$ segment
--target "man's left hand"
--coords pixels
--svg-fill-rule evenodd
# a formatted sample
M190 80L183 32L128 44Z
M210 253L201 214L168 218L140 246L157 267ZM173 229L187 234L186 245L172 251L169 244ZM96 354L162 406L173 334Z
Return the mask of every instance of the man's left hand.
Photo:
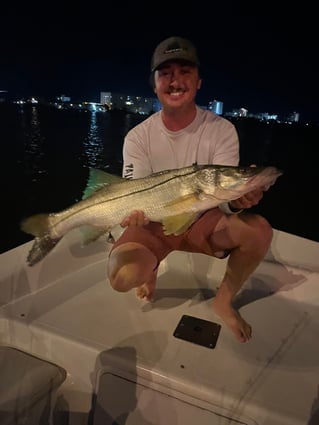
M232 201L229 203L231 208L234 209L238 209L238 210L251 208L251 207L256 205L259 203L263 196L263 189L256 189L252 191L247 193L243 196L242 197Z

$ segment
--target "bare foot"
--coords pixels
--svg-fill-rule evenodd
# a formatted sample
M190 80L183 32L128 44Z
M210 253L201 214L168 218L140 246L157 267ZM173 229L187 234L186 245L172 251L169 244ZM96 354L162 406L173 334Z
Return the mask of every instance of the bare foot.
M216 314L221 318L228 327L234 334L238 341L243 343L249 341L252 336L252 329L250 325L242 318L238 311L237 311L230 305L220 303L214 299L213 302L213 309Z
M153 280L149 282L147 282L136 288L136 295L139 299L147 301L153 301L156 287L156 279Z

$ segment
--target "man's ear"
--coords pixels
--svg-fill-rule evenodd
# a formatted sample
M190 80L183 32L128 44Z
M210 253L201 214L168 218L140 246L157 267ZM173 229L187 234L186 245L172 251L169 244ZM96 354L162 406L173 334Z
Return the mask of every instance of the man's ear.
M202 83L202 79L199 79L197 85L197 86L198 91L201 87Z

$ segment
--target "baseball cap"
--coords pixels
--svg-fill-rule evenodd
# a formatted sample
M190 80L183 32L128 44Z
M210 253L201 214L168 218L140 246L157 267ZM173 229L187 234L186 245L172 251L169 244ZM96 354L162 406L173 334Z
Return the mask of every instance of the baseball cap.
M151 62L151 72L153 72L160 66L164 63L168 61L175 60L180 60L188 62L196 66L199 66L199 62L196 49L193 43L187 39L180 37L174 36L166 39L157 45L154 51Z

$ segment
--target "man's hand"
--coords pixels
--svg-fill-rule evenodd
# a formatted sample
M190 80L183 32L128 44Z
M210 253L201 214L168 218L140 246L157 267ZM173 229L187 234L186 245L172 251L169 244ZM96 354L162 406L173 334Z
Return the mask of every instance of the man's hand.
M237 199L230 202L229 203L231 209L238 210L247 209L258 204L263 197L263 192L269 189L265 187L262 188L256 189L252 191L247 193L243 196L242 197ZM256 167L256 163L249 166L252 167Z
M134 226L141 226L145 225L149 223L149 219L145 216L144 212L139 210L135 210L130 213L130 215L125 218L124 219L121 223L122 228L123 227Z
M263 196L264 189L266 189L267 188L263 188L259 189L256 189L252 191L247 193L243 196L242 197L232 201L229 203L231 208L234 209L238 209L238 210L251 208L251 207L256 205L259 203Z

